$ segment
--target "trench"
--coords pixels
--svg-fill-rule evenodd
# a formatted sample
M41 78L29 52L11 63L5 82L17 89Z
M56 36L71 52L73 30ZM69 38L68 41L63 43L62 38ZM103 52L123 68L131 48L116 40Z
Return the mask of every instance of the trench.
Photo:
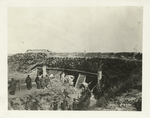
M7 109L14 110L53 110L53 106L52 104L54 101L54 99L56 96L59 104L58 106L58 110L61 110L60 105L63 99L63 94L61 90L66 89L64 88L68 89L69 91L68 91L71 96L72 96L71 99L68 99L68 102L72 104L73 100L73 98L77 96L75 93L74 87L71 87L72 92L69 89L70 86L60 84L59 82L60 78L59 80L58 78L53 80L56 86L52 86L54 87L49 90L49 89L40 90L35 92L30 93L32 94L25 93L23 93L27 95L13 96L9 97L9 108ZM96 84L97 82L97 76L93 75L88 75L87 73L86 78L86 82L89 83L90 83L89 88L91 91ZM130 110L136 111L137 110L141 111L141 100L137 100L132 103L128 103L131 109ZM79 73L75 72L71 72L67 71L65 72L68 73L66 74L75 76L74 82L74 86L77 80ZM138 76L137 75L138 75L139 73L139 77L140 77L139 71L135 72L136 73L132 73L132 75L136 75L134 78L135 78L135 81ZM129 110L129 108L128 109L120 108L120 104L114 107L118 108L118 109L115 110L119 110L125 109L123 110ZM96 88L94 88L93 93L95 96L97 93ZM135 110L132 106L133 103L136 107L136 109ZM111 80L115 83L116 81L116 84L118 80L116 79L115 81ZM132 82L130 81L125 85L128 85ZM107 89L111 87L110 86L108 83ZM55 74L58 73L60 73L60 71L55 72ZM112 106L107 105L111 108ZM42 71L38 72L41 73L42 73ZM103 109L98 109L99 110L103 110ZM115 104L113 103L113 105L117 105ZM114 110L116 109L115 108L112 109ZM94 109L94 110L98 110L97 109ZM128 94L129 93L125 94L128 95ZM136 100L135 97L134 99ZM120 101L122 100L121 98ZM118 99L117 102L119 101ZM96 107L99 108L101 107ZM109 94L109 92L107 93ZM109 95L107 96L109 97ZM110 104L109 102L108 104ZM111 110L110 108L109 110ZM55 81L56 80L58 81ZM132 92L131 93L132 95ZM118 98L119 100L119 97Z

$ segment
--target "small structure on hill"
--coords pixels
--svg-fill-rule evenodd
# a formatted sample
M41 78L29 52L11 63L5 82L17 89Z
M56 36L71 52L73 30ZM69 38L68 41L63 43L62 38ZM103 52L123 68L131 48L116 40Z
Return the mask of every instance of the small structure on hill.
M46 49L29 49L24 53L40 53L53 54L53 52Z

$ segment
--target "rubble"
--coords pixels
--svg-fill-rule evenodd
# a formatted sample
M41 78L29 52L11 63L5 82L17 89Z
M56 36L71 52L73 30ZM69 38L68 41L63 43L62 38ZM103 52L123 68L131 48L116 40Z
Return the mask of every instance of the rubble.
M77 97L78 90L72 86L69 85L69 82L68 84L64 84L58 79L53 79L51 80L52 84L52 87L47 88L43 90L44 89L42 89L28 93L21 94L17 96L13 96L9 95L8 105L8 109L11 110L28 110L26 109L35 110L52 110L53 105L52 104L54 100L55 97L58 102L59 104L58 106L60 111L60 103L63 101L64 97L64 93L63 95L64 88L68 93L70 98L67 99L68 103L72 103L74 97ZM34 106L35 102L37 105L38 106ZM25 105L28 104L27 106ZM27 107L28 105L28 109ZM32 103L29 103L30 102Z

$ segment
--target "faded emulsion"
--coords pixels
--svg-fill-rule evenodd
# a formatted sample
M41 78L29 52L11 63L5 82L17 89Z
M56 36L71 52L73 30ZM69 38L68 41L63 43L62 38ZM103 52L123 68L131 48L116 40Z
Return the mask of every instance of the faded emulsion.
M138 6L136 7L132 6L108 7L109 6L69 7L8 7L8 13L7 17L8 25L8 61L8 106L8 110L33 110L66 111L142 111L142 59L143 53L142 53L143 7Z

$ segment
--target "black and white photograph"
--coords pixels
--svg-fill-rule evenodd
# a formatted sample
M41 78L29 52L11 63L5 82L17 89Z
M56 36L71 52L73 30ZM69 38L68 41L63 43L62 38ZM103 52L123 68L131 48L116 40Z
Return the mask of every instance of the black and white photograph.
M42 111L133 111L142 112L142 65L143 49L142 45L143 41L143 6L68 6L64 7L58 6L56 7L7 7L7 56L7 77L8 111L15 110L24 111L28 110L29 111L37 110Z

